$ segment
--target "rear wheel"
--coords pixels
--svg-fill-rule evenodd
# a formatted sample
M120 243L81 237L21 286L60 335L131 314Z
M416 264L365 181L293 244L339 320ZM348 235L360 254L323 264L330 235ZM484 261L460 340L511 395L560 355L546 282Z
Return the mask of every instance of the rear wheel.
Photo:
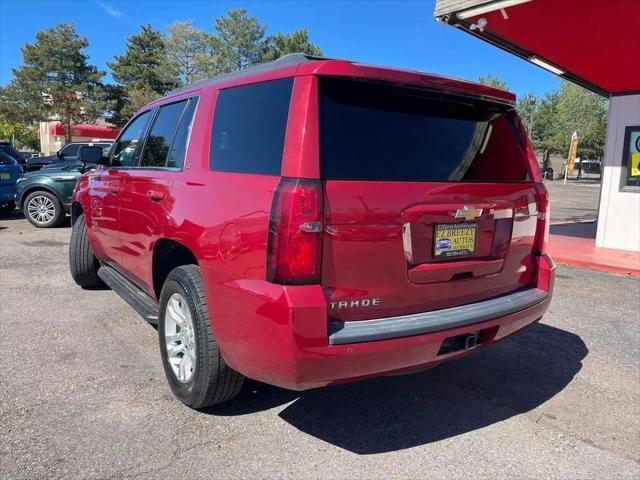
M65 213L61 204L56 196L46 191L35 191L28 195L24 203L23 211L28 221L33 225L39 228L48 228L58 226L65 220Z
M98 276L99 263L92 251L89 241L89 237L84 214L80 214L73 225L69 248L69 262L71 274L75 282L83 288L96 288L105 285Z
M187 265L175 268L169 273L161 292L158 330L162 362L168 382L175 396L186 405L196 410L230 400L240 392L245 377L229 367L225 362L218 347L212 330L199 267L195 265Z

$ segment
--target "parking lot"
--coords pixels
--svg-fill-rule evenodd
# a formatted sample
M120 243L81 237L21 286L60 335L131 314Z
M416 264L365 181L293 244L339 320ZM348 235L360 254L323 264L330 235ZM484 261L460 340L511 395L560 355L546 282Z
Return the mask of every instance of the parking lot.
M201 413L190 410L174 399L165 381L157 346L157 333L110 290L84 291L75 286L68 273L67 254L70 227L38 231L17 214L0 221L0 420L0 475L4 478L275 478L640 478L640 304L637 279L563 267L559 269L554 300L542 322L488 350L423 373L385 378L300 393L248 381L236 401Z

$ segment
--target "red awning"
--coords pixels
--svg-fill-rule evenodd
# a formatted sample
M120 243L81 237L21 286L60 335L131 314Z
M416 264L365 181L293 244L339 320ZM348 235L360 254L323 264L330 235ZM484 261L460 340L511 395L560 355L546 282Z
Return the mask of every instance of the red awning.
M562 76L604 95L636 92L640 91L640 0L530 0L524 3L512 1L475 2L474 8L468 8L469 2L459 2L459 10L440 16L450 23L476 36L529 60L541 61L559 69ZM480 13L469 16L475 11Z
M71 130L72 137L84 137L100 139L115 139L121 129L102 125L97 125L80 124L76 125L72 125ZM52 123L49 126L50 135L55 136L65 136L64 127L58 122Z

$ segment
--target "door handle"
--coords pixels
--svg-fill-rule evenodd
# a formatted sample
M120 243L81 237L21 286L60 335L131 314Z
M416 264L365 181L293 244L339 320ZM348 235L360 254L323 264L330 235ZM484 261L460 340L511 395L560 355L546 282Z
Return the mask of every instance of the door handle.
M152 201L156 202L160 201L165 198L165 193L161 191L153 190L148 190L147 195Z
M118 194L120 190L120 187L116 185L112 185L111 187L110 185L110 192L113 194Z

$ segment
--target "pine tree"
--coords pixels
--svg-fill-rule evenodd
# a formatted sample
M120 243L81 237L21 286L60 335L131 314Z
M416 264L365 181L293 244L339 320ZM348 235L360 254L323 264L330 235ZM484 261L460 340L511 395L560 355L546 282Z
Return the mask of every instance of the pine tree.
M113 78L122 89L112 89L111 93L124 107L114 115L114 123L121 124L139 108L149 101L161 96L179 85L177 74L170 66L167 56L166 44L160 31L155 30L149 25L141 26L141 32L128 37L125 54L114 57L114 62L108 63ZM123 98L117 98L119 94Z
M66 142L71 141L71 125L78 123L94 121L108 106L100 80L104 74L88 63L88 57L83 51L88 45L87 39L76 34L74 25L63 23L52 28L38 32L34 43L27 43L22 47L23 65L13 70L13 80L0 93L1 115L12 121L20 121L30 124L40 121L59 120L64 127Z

